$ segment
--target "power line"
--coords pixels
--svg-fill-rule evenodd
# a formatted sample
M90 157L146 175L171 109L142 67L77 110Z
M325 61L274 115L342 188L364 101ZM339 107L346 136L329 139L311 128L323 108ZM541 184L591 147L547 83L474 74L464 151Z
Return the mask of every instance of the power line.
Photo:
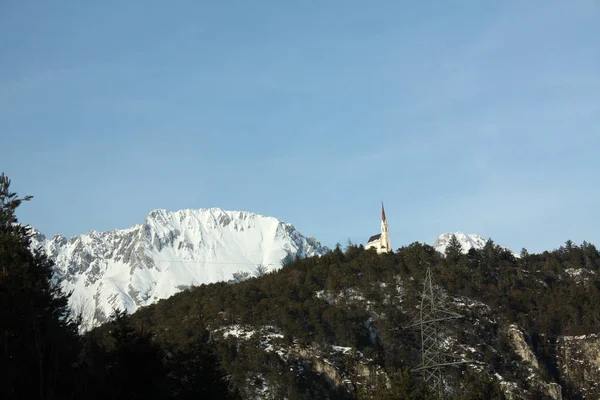
M429 387L433 394L440 399L444 399L444 386L442 373L442 369L448 366L466 363L466 361L445 361L454 357L444 354L442 350L441 336L442 330L439 322L460 318L462 318L462 315L444 309L437 288L434 284L432 276L431 269L427 267L421 301L420 313L405 327L420 327L421 335L421 365L413 370L421 373L425 382Z

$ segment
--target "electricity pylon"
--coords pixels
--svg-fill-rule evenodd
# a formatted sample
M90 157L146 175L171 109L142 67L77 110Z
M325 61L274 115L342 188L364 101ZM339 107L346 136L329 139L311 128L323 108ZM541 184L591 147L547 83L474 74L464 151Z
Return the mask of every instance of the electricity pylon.
M425 383L436 396L440 399L444 399L444 387L442 371L444 367L464 363L464 361L455 362L451 361L452 357L444 353L441 344L441 322L463 317L461 315L444 309L439 292L434 284L430 268L427 268L425 277L423 293L422 294L420 312L407 327L420 327L421 333L421 366L412 370L422 372Z

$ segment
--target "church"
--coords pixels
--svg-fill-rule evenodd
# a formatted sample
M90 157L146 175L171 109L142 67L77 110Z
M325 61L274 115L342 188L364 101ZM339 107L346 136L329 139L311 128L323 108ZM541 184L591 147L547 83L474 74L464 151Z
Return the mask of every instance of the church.
M382 202L382 214L381 229L381 233L374 235L369 238L367 243L365 249L375 248L378 253L387 253L392 251L390 243L388 228L384 207Z

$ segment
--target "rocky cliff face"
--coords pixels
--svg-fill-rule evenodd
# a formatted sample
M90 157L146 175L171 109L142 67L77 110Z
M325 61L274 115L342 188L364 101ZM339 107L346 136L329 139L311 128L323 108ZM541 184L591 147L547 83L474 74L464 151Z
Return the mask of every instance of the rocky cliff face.
M480 375L485 375L498 382L508 400L535 400L543 398L555 400L566 400L574 397L564 396L565 387L549 378L543 364L531 345L531 341L516 324L503 326L494 318L493 311L482 303L463 298L453 298L453 307L464 314L471 328L470 332L465 331L462 323L456 323L445 331L443 340L445 349L465 361L461 369ZM309 368L325 377L331 386L353 393L383 385L389 386L390 378L377 362L353 348L330 345L308 347L286 343L279 329L273 326L229 325L215 330L216 341L235 338L239 346L253 346L271 354L277 354L290 370L301 375L303 368ZM556 342L557 360L560 371L559 381L565 382L585 399L599 399L600 389L600 339L597 335L562 337ZM271 391L273 387L269 380L249 371L245 398L277 398ZM336 303L349 301L357 305L366 300L359 292L353 291L351 297L320 292L314 296ZM498 353L494 356L496 365L490 364L486 359L499 348L497 341L502 337L506 339L507 346L504 353ZM366 302L376 316L378 305L371 302ZM499 334L489 334L495 331Z
M330 252L318 258L300 259L273 275L236 284L207 286L184 292L148 308L139 318L154 321L154 331L158 336L169 330L169 337L184 337L196 325L186 321L195 313L209 331L227 372L246 398L292 398L289 388L300 398L327 398L332 392L359 399L398 398L420 398L419 372L408 372L422 365L423 333L430 354L437 349L434 360L442 364L443 385L449 398L459 398L469 393L485 398L536 399L597 399L600 362L600 344L597 335L557 336L569 332L594 332L596 277L600 266L600 254L587 245L569 252L565 248L540 255L525 255L518 260L497 246L481 251L473 251L454 264L427 245L414 244L391 254L379 255L356 246ZM435 304L436 316L422 310ZM582 298L582 307L565 307ZM432 330L431 321L422 322L423 318L433 318L438 325ZM564 318L570 325L559 325ZM586 320L576 318L576 311Z
M591 335L573 336L562 336L557 342L557 362L560 373L564 380L575 387L577 387L585 398L590 399L600 399L600 336L596 334Z
M522 331L515 325L510 325L507 330L507 335L510 344L513 350L523 363L529 374L527 378L529 384L539 392L554 400L562 400L562 386L555 382L549 382L544 379L540 368L540 364L537 357L526 340ZM509 399L516 399L520 398L524 395L523 391L515 390L507 390L506 394Z
M189 286L231 280L236 272L254 273L258 265L262 266L262 273L279 269L285 259L322 254L326 249L314 239L302 236L292 225L273 218L247 212L226 211L219 209L202 209L171 212L164 210L153 210L143 223L127 229L104 232L94 232L70 238L58 235L49 239L37 231L34 237L33 247L41 246L56 265L55 279L59 280L66 291L72 293L70 300L74 312L83 314L85 326L89 328L106 321L114 309L124 309L131 313L140 307L168 297Z
M544 379L544 372L539 360L539 356L535 354L530 343L517 325L510 325L507 329L507 336L512 349L522 362L521 368L525 369L528 374L526 379L530 386L549 398L556 400L570 399L562 394L568 385L571 392L576 393L577 398L590 399L600 399L600 336L596 334L576 336L562 336L552 343L551 353L555 354L556 364L558 371L558 377L562 384ZM529 398L528 391L521 387L505 385L507 396L511 399Z
M558 378L549 378L546 367L532 345L531 340L517 324L504 325L494 317L494 310L482 303L463 297L448 299L452 308L462 313L465 321L456 321L445 329L443 335L444 349L464 362L462 369L478 375L487 375L490 380L498 382L508 400L533 400L542 399L563 400L575 398L600 399L600 335L561 336L550 351L555 354L560 373ZM303 368L309 368L325 377L331 386L353 393L383 385L389 386L390 378L377 362L353 348L330 345L309 347L286 343L279 329L273 326L268 327L231 325L215 330L215 339L220 340L235 337L240 346L254 346L267 352L276 354L294 371L301 373ZM314 297L339 305L365 306L370 309L376 325L377 319L386 317L378 312L379 305L368 300L358 291L352 289L349 293L341 292L337 294L320 291ZM272 383L262 377L259 386L247 385L246 398L274 398L269 391ZM501 349L500 340L504 340L507 346L500 353L496 349ZM397 281L399 294L403 292L401 281ZM497 353L491 357L496 361L489 363L490 353ZM371 339L378 342L376 331ZM249 382L255 382L257 377L253 375ZM569 392L563 384L571 387Z

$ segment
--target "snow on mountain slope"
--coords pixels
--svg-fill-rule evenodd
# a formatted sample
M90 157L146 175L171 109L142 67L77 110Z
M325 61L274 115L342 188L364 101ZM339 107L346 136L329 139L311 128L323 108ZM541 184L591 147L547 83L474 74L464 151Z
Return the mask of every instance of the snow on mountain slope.
M455 235L462 247L463 254L466 254L472 248L479 250L485 247L487 239L483 237L476 234L465 234L461 232L454 233L445 233L439 236L434 243L433 246L437 251L445 255L446 249L448 246L453 235ZM513 252L509 249L505 247L502 247L506 250L510 251L514 257L518 258L521 256Z
M486 239L481 236L474 234L465 234L461 232L454 233L445 233L439 236L434 243L433 246L439 253L445 254L446 249L450 242L452 235L455 235L462 247L462 251L466 254L471 248L475 248L476 250L481 249L485 246Z
M127 229L104 232L93 232L68 239L59 234L50 239L36 231L32 245L41 246L56 265L56 279L60 279L65 290L71 293L70 304L74 311L84 313L84 322L88 328L105 322L115 308L134 312L137 308L171 296L187 286L231 280L234 273L240 271L253 273L259 264L266 266L268 271L280 269L282 260L297 256L304 257L322 254L327 250L314 239L304 237L290 224L284 223L274 218L247 212L229 211L214 208L171 212L164 210L153 210L143 223Z

